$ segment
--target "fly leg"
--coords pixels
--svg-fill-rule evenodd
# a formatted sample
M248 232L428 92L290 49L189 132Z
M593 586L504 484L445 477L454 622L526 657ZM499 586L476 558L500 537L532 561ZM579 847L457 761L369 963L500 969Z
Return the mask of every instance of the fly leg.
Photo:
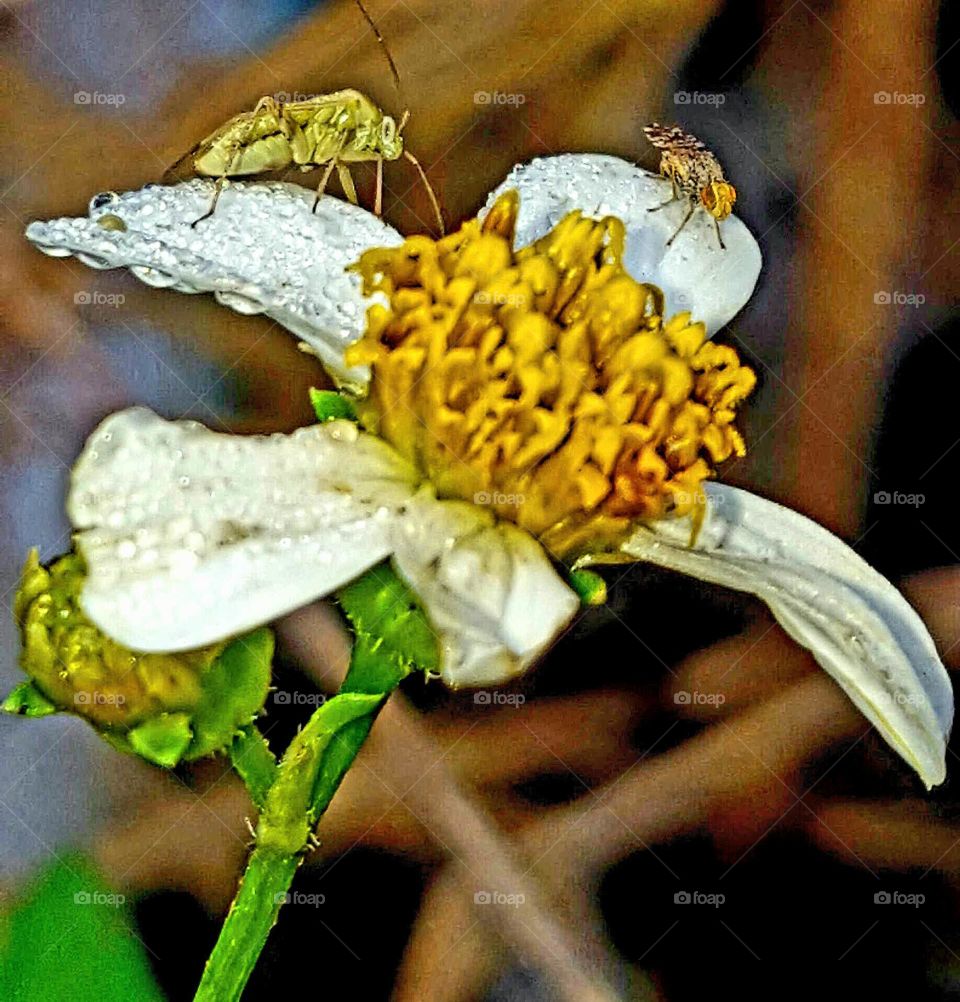
M648 212L657 211L673 203L681 197L677 189L675 179L671 176L672 197L669 199L655 206L648 208Z
M726 249L720 233L719 222L715 217L713 217L715 226L716 233L720 248L724 251Z
M696 207L696 203L691 201L689 209L680 226L670 238L667 242L666 246L670 246L689 221Z
M376 163L376 185L374 209L375 215L380 216L382 212L383 173L383 157L378 157Z

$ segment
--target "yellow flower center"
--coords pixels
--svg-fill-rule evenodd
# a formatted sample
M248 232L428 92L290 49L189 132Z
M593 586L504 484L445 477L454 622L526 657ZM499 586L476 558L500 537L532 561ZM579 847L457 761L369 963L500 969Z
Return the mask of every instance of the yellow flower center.
M733 422L737 407L755 386L755 376L731 348L707 342L705 328L682 312L665 321L663 295L655 286L636 282L623 268L624 226L618 218L591 220L574 211L538 242L517 252L512 248L519 197L512 191L499 198L482 224L474 219L446 238L411 237L400 247L365 251L357 265L367 294L384 292L390 305L370 307L366 335L348 351L348 363L372 366L371 393L360 409L361 420L415 464L442 495L483 503L537 536L557 556L623 537L632 522L702 511L702 483L715 464L746 451Z

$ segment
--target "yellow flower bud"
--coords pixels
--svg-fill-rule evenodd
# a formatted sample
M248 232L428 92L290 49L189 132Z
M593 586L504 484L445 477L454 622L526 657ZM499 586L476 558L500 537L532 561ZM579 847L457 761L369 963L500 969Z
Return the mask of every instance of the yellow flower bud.
M68 553L47 568L40 564L36 549L27 558L13 610L22 633L21 665L35 687L54 707L83 716L118 745L166 766L185 758L195 758L227 747L240 726L250 721L266 700L273 640L266 629L236 640L190 651L169 654L133 652L105 635L85 615L79 602L85 574L81 556ZM22 705L8 703L7 709L22 710Z

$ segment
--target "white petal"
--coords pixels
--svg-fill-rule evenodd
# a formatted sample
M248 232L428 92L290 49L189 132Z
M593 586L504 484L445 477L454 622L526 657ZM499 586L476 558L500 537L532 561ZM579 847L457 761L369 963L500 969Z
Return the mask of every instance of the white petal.
M559 577L541 547L529 534L511 524L496 521L489 511L467 502L437 501L427 489L418 494L400 523L393 564L420 599L441 643L441 676L450 687L488 685L503 682L521 673L551 642L575 614L580 601Z
M682 200L657 211L648 210L672 198L670 182L617 157L599 154L561 154L518 165L487 199L487 210L499 194L514 188L520 192L520 207L516 244L521 248L544 236L566 213L578 209L594 219L613 214L624 222L627 232L624 265L636 280L657 285L665 294L668 315L689 310L695 320L703 322L711 336L735 316L751 296L762 264L760 248L746 226L733 215L720 224L726 250L719 248L712 217L699 207L670 248L666 243L680 226L689 206Z
M807 648L897 752L916 770L929 789L945 779L945 748L953 718L953 689L929 634L916 612L893 586L838 538L802 515L742 490L717 483L705 484L710 512L694 546L690 547L689 520L665 520L638 530L622 549L632 557L677 570L711 582L752 593L763 599L788 633Z
M398 570L417 593L440 640L442 677L453 686L499 683L515 676L542 652L576 612L579 600L557 575L541 547L528 534L468 502L437 501L429 487L416 491L414 471L385 443L344 420L302 428L290 435L238 436L215 433L192 421L169 422L140 407L108 417L90 438L74 469L67 507L89 572L82 595L83 609L104 632L133 649L167 651L189 649L244 632L333 591L392 554Z
M244 313L265 313L305 340L338 382L360 389L370 377L366 369L346 369L342 351L363 333L368 300L361 295L359 275L343 270L371 246L392 246L402 242L399 234L373 214L334 197L323 197L312 213L315 193L301 186L287 183L234 182L225 187L214 214L192 229L191 224L208 210L213 196L213 181L198 179L172 186L149 185L138 191L94 196L88 217L57 219L29 224L26 234L40 249L55 256L74 254L83 262L95 268L129 267L145 283L187 292L213 292L220 302ZM105 228L99 221L106 216L119 217L126 229Z
M170 651L193 648L248 630L332 591L391 554L396 516L414 492L412 471L387 445L344 420L306 427L290 435L238 436L219 434L193 422L167 422L146 409L135 408L109 416L91 436L74 470L67 507L89 570L82 597L84 610L106 633L133 649Z

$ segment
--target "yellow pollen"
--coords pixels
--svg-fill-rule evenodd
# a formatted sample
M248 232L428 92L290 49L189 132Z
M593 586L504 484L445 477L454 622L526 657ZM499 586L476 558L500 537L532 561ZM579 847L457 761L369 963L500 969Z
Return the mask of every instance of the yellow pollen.
M513 251L518 195L510 191L499 198L482 224L475 218L442 240L412 236L400 247L371 249L354 266L362 275L365 293L382 292L390 304L370 307L366 335L348 351L348 364L372 366L371 392L359 409L362 423L398 448L435 485L438 495L481 502L537 536L558 557L624 537L632 521L703 512L702 482L717 463L745 453L744 440L733 425L736 409L755 386L755 376L731 348L707 341L705 327L682 312L664 321L664 297L656 286L636 282L623 268L624 226L617 218L591 220L574 211L534 245Z

